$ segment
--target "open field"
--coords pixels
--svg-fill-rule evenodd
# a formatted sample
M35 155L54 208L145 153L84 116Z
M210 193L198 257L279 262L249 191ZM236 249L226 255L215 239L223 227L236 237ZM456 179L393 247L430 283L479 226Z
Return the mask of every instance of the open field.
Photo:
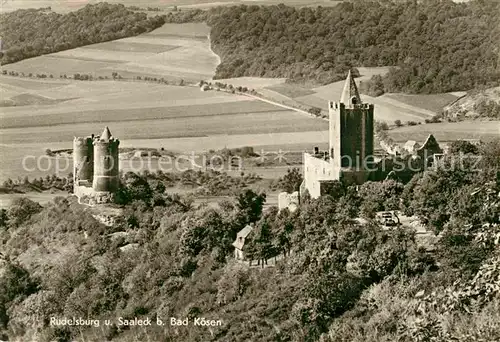
M372 97L361 93L362 101L375 104L375 119L392 123L398 119L404 122L411 121L422 122L439 113L444 106L454 101L464 94L460 93L449 93L445 94L419 95L397 94L385 94L379 97ZM278 102L280 102L292 99L298 103L304 105L317 107L328 112L328 101L339 101L344 85L344 81L339 81L320 87L309 89L293 84L278 83L266 86L259 91L265 96ZM389 71L390 67L376 67L372 68L362 67L358 67L361 76L355 80L359 86L360 82L369 80L372 76L377 74L384 75Z
M405 142L410 139L422 142L426 139L429 134L433 134L436 138L438 142L448 142L460 139L480 139L484 141L489 141L500 137L500 121L462 121L464 122L448 123L442 123L428 124L413 126L408 126L395 129L388 131L390 137L397 142Z
M268 87L276 86L284 83L287 80L284 78L271 78L249 77L238 77L240 78L218 79L213 82L219 82L225 84L230 84L235 87L239 86L246 87L250 89L260 90L260 89Z
M56 172L54 160L45 156L45 148L58 149L71 148L73 137L102 132L103 126L108 125L115 136L121 139L121 147L160 148L177 152L196 152L233 147L252 146L271 155L277 151L300 151L326 145L328 122L246 96L213 91L201 92L198 87L183 87L129 80L76 81L71 79L59 79L60 74L82 73L110 77L113 71L125 77L145 76L188 81L210 80L220 59L210 50L208 39L209 28L204 24L168 24L148 34L74 49L26 60L6 66L5 69L20 72L53 74L54 79L35 79L0 76L0 89L3 100L21 99L19 106L3 107L0 113L0 153L2 160L0 180L28 176L32 178ZM344 81L312 89L301 88L286 84L284 79L245 77L217 81L255 89L278 102L292 98L297 102L326 109L329 100L339 100ZM430 106L453 100L457 95L443 94L429 99L388 94L378 98L363 96L364 101L374 103L376 119L392 122L397 119L419 121L432 117L435 113ZM451 131L450 136L460 138L482 136L490 137L498 133L489 121L483 129L475 125L453 126L425 125L401 128L389 132L399 141L411 140L424 141L429 131L439 139L452 139L444 132ZM254 168L263 178L275 178L286 172L287 166L280 168ZM368 79L374 74L387 72L389 68L358 68L363 76L357 81ZM28 166L22 160L27 156L34 157ZM65 175L72 169L69 165L60 175ZM33 162L43 159L36 168Z
M159 53L168 51L173 49L178 48L178 46L172 45L152 44L144 43L137 43L118 41L111 41L109 42L101 43L89 45L84 48L88 50L91 49L110 51L136 52L155 53Z
M375 104L375 119L381 121L392 123L396 120L400 119L403 123L409 121L423 122L440 112L441 107L457 99L459 97L451 94L418 95L385 94L379 97L372 97L367 95L361 94L362 101ZM315 94L294 98L297 102L312 106L315 106L324 110L328 110L328 101L339 101L343 89L344 81L340 81L318 88L314 88ZM382 73L386 72L389 68L363 68L359 68L360 72L362 76L356 80L359 86L359 81L370 77L379 71Z
M455 101L460 97L451 93L445 93L443 94L416 95L404 94L384 94L383 97L384 98L392 99L408 105L432 111L438 113L447 105Z
M0 113L0 153L3 157L0 180L28 176L32 178L56 172L55 159L45 156L45 148L56 149L71 148L73 136L82 136L101 132L104 125L108 125L115 136L121 139L121 147L147 147L160 148L180 152L203 151L228 147L253 146L276 144L282 146L299 142L312 145L326 139L327 122L310 117L245 96L213 91L201 92L198 87L180 87L140 81L84 81L49 79L43 80L0 76L0 89L8 89L11 96L43 97L54 100L53 104L3 107ZM58 174L66 175L72 168L63 161ZM36 165L35 160L40 160L40 165Z
M210 50L208 41L209 27L204 24L167 24L147 34L63 51L25 60L5 66L5 70L27 74L31 73L36 74L43 73L58 78L62 75L72 76L77 73L82 74L89 74L95 77L106 77L110 78L113 72L117 72L120 76L128 78L143 77L155 77L177 82L181 80L188 82L196 82L202 79L211 79L219 62L219 58Z
M283 95L288 97L293 98L301 97L311 95L316 93L312 90L289 84L283 83L284 84L279 84L274 86L268 87L266 88L268 89L279 93Z
M10 205L14 199L19 198L25 197L37 202L43 205L51 201L58 196L67 196L67 193L62 192L58 192L52 193L47 191L40 193L32 192L25 194L0 194L0 209L7 209Z

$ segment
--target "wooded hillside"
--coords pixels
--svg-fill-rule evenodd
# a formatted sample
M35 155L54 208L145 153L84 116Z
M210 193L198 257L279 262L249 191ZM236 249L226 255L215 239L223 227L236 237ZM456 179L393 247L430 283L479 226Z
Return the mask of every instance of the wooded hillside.
M242 76L285 77L298 81L313 80L322 84L343 79L349 66L397 66L384 79L385 92L435 93L470 89L481 84L498 84L500 77L499 60L498 56L500 36L500 4L491 0L457 3L447 0L437 1L372 2L368 1L346 2L330 8L295 8L282 5L274 6L241 6L216 8L209 11L207 18L211 31L212 47L223 59L217 70L217 78L226 78Z
M299 209L293 213L273 207L263 211L266 196L247 189L216 207L206 206L196 207L189 198L164 193L170 179L167 173L124 174L122 191L131 202L123 206L123 218L108 228L89 215L91 210L78 204L74 198L57 198L43 208L27 199L16 199L7 211L0 209L0 339L31 341L111 340L120 341L353 341L360 342L404 341L498 341L500 337L500 224L500 184L497 172L500 165L500 144L498 140L478 147L459 140L451 146L452 154L442 162L455 164L418 174L407 184L392 180L364 183L358 190L335 182L327 195L314 200L304 194ZM435 247L431 252L426 251L420 237L407 227L383 229L372 220L376 210L395 210L418 217L440 236L428 242ZM255 260L284 255L274 267L253 267L234 261L232 244L238 232L248 224L255 224L243 250ZM220 326L132 326L117 326L118 317L169 321L170 317L193 319L199 317L223 321ZM50 317L100 320L100 327L50 326ZM279 182L282 187L300 183L298 170L291 171ZM352 218L363 216L369 223L359 224ZM106 318L114 323L108 326L103 323ZM460 153L462 168L456 164Z
M152 30L163 25L164 21L163 17L158 16L147 18L146 13L137 13L129 10L123 5L103 3L88 5L77 11L66 14L59 14L46 9L39 9L20 10L0 15L0 34L2 38L2 49L3 55L1 59L2 64L12 63L23 59L83 46L136 35Z

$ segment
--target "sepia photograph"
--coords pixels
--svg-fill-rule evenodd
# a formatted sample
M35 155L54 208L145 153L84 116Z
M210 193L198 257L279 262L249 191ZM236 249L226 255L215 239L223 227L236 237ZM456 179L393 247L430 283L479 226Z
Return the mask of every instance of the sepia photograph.
M0 342L474 342L500 342L500 0L0 0Z

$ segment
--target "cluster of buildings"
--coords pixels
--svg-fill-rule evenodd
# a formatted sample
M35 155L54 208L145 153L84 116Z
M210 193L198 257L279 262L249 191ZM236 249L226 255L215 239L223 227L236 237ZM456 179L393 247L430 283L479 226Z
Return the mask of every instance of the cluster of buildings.
M414 141L409 141L402 146L380 141L379 143L383 153L377 156L374 152L375 139L374 128L374 105L362 102L357 86L349 71L339 102L330 101L328 105L329 111L329 151L321 151L316 147L312 153L307 152L303 154L303 172L304 179L299 192L303 194L307 191L312 198L316 198L328 192L333 181L340 181L345 184L360 185L367 181L382 181L390 174L394 174L394 169L387 167L386 159L393 159L407 157L423 160L425 164L442 156L443 150L433 136L429 135L425 142L421 145ZM298 206L298 193L291 194L283 193L279 195L279 209L287 208L292 211ZM400 170L399 175L411 178L413 170Z

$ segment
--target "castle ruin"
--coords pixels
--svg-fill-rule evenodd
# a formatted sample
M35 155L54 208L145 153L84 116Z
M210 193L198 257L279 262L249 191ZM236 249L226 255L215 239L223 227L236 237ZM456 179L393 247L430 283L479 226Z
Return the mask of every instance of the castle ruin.
M73 144L73 163L74 193L81 202L89 204L97 204L110 203L114 201L114 195L119 187L119 140L113 137L107 125L100 136L75 137Z
M330 101L328 105L329 109L329 152L321 153L316 149L315 154L304 153L303 157L304 173L304 181L301 187L301 192L307 189L312 198L316 198L325 192L326 184L332 181L340 181L355 184L362 184L368 180L373 161L374 139L374 105L362 102L355 82L349 70L339 102Z

